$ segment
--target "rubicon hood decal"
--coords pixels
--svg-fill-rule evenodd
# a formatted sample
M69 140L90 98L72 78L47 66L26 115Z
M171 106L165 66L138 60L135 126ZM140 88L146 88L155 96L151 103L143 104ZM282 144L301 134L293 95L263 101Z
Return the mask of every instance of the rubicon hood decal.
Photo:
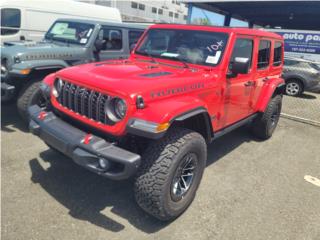
M195 83L187 85L186 85L179 87L170 88L157 91L152 91L151 94L151 98L162 97L170 95L173 95L188 92L192 91L196 89L199 89L204 88L204 83L198 82L200 83Z

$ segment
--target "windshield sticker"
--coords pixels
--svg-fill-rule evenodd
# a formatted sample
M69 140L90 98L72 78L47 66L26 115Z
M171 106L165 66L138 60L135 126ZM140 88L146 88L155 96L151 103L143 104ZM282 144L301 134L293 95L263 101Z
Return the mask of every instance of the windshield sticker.
M215 64L217 64L219 60L221 55L221 51L217 51L215 55L216 56L212 56L208 55L206 61L206 63Z
M52 29L50 33L54 35L61 35L65 32L68 27L68 23L56 23Z
M86 38L82 38L80 41L81 44L86 44L87 43L87 39Z
M216 51L223 47L223 43L224 44L222 40L218 42L209 46L207 46L207 49L211 52Z
M179 56L179 54L175 53L165 52L161 54L161 56L170 57L174 57L175 58Z
M91 34L93 29L91 28L90 28L86 36L88 38Z

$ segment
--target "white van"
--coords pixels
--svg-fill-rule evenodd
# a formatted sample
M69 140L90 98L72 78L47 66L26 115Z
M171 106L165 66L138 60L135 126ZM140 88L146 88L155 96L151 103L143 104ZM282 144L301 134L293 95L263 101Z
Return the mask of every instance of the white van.
M45 33L53 23L53 22L59 18L71 18L97 20L108 22L115 22L117 23L122 22L120 13L118 9L70 0L1 0L0 4L1 12L1 43L10 41L31 40L38 41L42 39Z

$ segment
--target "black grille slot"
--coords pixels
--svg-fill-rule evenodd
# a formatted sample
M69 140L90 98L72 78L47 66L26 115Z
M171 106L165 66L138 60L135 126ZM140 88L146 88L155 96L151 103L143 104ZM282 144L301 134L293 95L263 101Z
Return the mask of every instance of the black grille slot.
M105 113L105 106L109 98L110 97L101 93L90 89L75 85L75 84L63 81L61 91L57 100L61 105L70 110L86 117L94 120L108 125L112 125L112 121L109 120Z

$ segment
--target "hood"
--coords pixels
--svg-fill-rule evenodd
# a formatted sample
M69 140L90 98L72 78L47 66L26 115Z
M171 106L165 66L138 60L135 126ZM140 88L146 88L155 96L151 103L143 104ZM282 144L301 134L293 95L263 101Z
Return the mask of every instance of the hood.
M67 59L74 58L76 54L80 52L82 48L79 46L62 44L51 42L42 42L24 41L22 42L8 42L1 48L2 56L9 58L15 57L19 57L20 61L36 60L47 59Z
M205 80L219 77L214 72L204 68L193 68L195 67L186 68L180 63L169 64L165 63L154 63L149 61L131 60L117 60L91 64L81 65L68 68L62 70L57 73L57 77L71 81L76 84L84 85L90 88L103 92L110 95L125 96L134 100L136 95L141 95L146 101L150 101L197 90L199 88L203 88L207 81Z

